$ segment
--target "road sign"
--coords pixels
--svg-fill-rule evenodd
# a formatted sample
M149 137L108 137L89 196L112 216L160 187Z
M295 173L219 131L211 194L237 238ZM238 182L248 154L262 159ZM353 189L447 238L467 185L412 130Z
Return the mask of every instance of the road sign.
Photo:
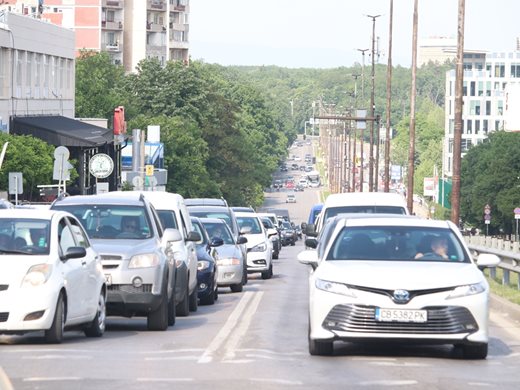
M485 224L487 225L490 224L490 220L485 220Z
M491 213L491 208L489 204L486 204L484 208L484 212L486 215L490 215Z
M514 210L514 214L516 215L520 215L520 207L516 207Z
M153 176L154 174L154 165L145 165L145 175L148 176Z
M59 146L55 149L54 154L54 158L57 159L63 158L66 162L70 156L70 152L68 148L64 146Z
M484 220L486 221L490 221L491 219L491 215L489 214L485 214L484 216Z
M9 194L23 194L23 180L22 173L20 172L9 172L8 178L9 184Z

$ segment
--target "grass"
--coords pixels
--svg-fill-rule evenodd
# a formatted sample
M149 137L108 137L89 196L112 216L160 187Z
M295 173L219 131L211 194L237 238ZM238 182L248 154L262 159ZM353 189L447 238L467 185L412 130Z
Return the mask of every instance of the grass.
M491 292L496 295L508 300L513 303L520 305L520 290L517 288L519 275L515 273L511 272L510 275L510 282L507 286L502 284L503 270L497 267L495 278L492 278L488 275L490 274L489 270L485 270L485 274L489 283Z

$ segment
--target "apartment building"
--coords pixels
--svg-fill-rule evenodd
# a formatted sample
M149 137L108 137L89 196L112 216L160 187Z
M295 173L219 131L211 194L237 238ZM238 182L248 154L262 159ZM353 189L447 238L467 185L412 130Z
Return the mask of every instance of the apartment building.
M114 64L122 64L127 72L132 72L141 60L147 58L157 58L163 65L168 60L181 60L187 63L189 59L189 0L44 0L43 6L39 7L39 0L3 0L4 4L0 6L11 11L38 18L75 31L75 45L76 57L83 50L103 51L108 52Z
M510 52L497 52L491 53L481 52L464 53L463 101L461 150L463 156L472 146L482 143L492 131L517 131L520 118L520 111L515 103L520 103L519 95L520 89L520 53L518 49ZM455 69L446 73L445 134L443 152L443 174L451 178L453 167L453 142L454 120L455 80Z
M74 114L75 75L74 35L72 31L38 20L11 13L4 11L0 11L0 131L9 131L11 117L16 116L45 115L60 115L73 118Z

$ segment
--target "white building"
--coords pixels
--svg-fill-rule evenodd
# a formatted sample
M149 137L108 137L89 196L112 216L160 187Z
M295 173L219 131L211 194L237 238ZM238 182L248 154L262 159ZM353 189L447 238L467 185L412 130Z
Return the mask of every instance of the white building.
M59 115L74 118L75 73L74 32L64 28L20 15L1 11L0 17L0 130L9 131L9 121L12 116L47 115Z
M520 109L514 102L520 102L519 96L520 74L520 51L490 53L480 52L464 53L463 109L462 116L463 121L461 147L462 155L473 146L482 143L488 136L490 132L503 130L508 131L518 131L520 123ZM447 71L446 80L445 131L443 161L443 173L448 176L452 176L453 164L454 101L455 97L455 70ZM507 108L507 121L505 124L506 114Z

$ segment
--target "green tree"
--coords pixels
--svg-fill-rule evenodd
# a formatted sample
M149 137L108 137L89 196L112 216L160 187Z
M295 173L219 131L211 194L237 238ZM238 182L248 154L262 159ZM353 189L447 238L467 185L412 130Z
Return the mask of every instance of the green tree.
M520 145L520 133L497 132L491 134L486 142L472 147L464 157L461 164L461 187L460 214L464 222L484 229L483 212L485 204L491 205L492 215L491 222L489 226L490 233L498 233L502 231L508 234L512 233L514 224L513 213L514 208L520 207L520 175L520 159L518 152Z

